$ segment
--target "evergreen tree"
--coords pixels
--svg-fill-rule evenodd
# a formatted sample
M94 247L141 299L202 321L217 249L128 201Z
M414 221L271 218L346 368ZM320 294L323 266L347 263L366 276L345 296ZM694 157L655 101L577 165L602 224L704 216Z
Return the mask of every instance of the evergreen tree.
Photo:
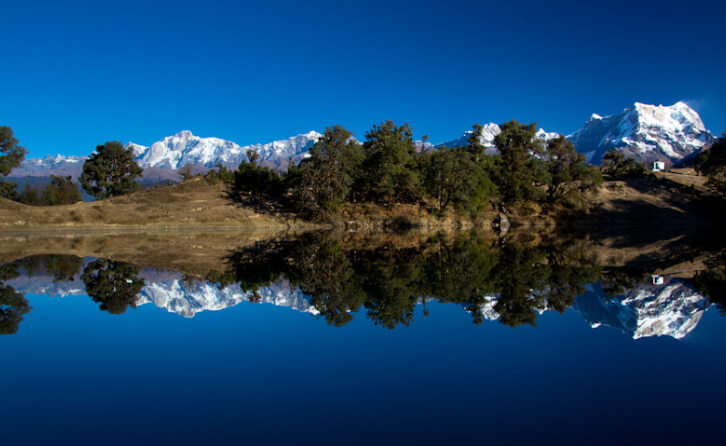
M51 175L52 183L46 187L44 191L42 200L45 205L57 205L72 204L82 200L81 194L76 184L73 183L70 176L64 177Z
M138 188L136 178L140 177L143 171L134 160L133 151L130 147L127 151L120 142L112 141L96 147L96 151L84 162L82 175L80 177L80 183L85 191L100 199L126 194Z
M302 161L296 174L296 180L293 186L293 205L304 217L317 219L326 217L338 210L350 193L354 178L358 173L359 167L362 160L362 150L360 144L352 137L352 133L340 126L326 129L323 135L309 151L309 157Z
M601 175L595 167L588 164L584 155L576 152L573 144L562 134L547 142L545 155L547 172L547 196L550 203L566 197L568 203L582 203L586 192L597 188L602 182Z
M619 152L614 149L610 149L603 157L601 168L602 172L613 177L636 177L645 173L645 169L642 165L631 158L627 158L623 153Z
M398 127L391 121L385 121L380 126L374 125L372 130L365 135L367 139L363 146L365 157L362 167L362 191L365 196L372 200L388 204L395 202L412 202L419 198L421 193L421 179L417 168L415 159L416 149L412 136L412 129L406 124Z
M22 191L18 197L18 201L23 204L36 206L42 204L42 198L39 193L38 189L31 185L26 181L25 185Z
M696 160L695 167L700 174L704 174L708 176L708 185L722 195L726 195L726 131L709 149L699 154Z
M514 120L501 124L501 131L495 138L494 142L500 153L501 163L497 178L497 183L504 202L509 204L525 200L536 200L542 197L544 191L537 185L544 180L544 171L541 158L543 150L542 142L536 137L537 123L525 125Z
M23 147L19 146L18 140L14 137L14 133L10 127L0 126L0 153L3 153L0 156L0 196L9 199L14 199L16 196L16 184L5 179L14 168L18 167L25 158L26 151Z
M436 200L438 210L441 211L451 204L460 211L467 211L475 216L484 205L488 204L496 192L496 187L491 180L481 161L477 162L476 158L484 155L474 153L466 148L455 148L449 149L445 147L422 156L425 189L428 195Z

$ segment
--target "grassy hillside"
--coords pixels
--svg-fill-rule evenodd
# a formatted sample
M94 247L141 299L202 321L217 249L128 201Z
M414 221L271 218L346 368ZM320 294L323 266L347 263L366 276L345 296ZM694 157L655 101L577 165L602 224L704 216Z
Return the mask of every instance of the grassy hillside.
M143 190L125 196L94 202L81 202L70 205L47 207L28 206L0 198L0 228L7 230L48 229L61 229L108 228L220 226L259 228L283 228L293 225L306 226L306 223L275 213L259 213L247 206L243 206L227 198L227 190L225 184L209 185L200 178L180 184Z

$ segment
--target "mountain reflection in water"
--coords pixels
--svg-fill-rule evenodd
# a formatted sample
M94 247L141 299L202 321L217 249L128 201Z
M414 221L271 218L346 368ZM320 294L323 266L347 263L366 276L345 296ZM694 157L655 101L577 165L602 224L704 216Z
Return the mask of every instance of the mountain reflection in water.
M526 238L508 241L490 240L471 233L452 238L436 236L423 239L348 239L324 233L308 233L297 238L266 240L231 252L224 261L225 269L210 269L201 277L191 277L182 272L99 258L82 258L71 255L37 255L20 258L2 266L0 273L0 334L15 333L31 307L24 294L43 294L53 296L88 295L102 310L116 315L149 303L188 318L200 312L221 310L246 301L287 307L315 316L338 328L357 318L365 317L375 324L389 329L414 323L415 307L421 305L426 316L428 301L460 305L476 325L489 320L513 327L525 324L535 325L542 312L574 309L594 328L602 325L616 328L635 338L666 335L680 340L693 330L713 302L702 294L719 297L723 262L715 255L707 269L689 277L666 277L661 284L654 284L648 269L603 266L596 246L584 240Z

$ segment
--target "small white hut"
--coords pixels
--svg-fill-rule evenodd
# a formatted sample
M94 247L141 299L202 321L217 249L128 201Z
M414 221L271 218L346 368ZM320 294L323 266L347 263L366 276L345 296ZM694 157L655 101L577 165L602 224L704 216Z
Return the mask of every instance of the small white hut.
M653 172L660 171L664 171L665 169L665 163L661 161L656 161L652 163L651 164L651 171L655 171Z

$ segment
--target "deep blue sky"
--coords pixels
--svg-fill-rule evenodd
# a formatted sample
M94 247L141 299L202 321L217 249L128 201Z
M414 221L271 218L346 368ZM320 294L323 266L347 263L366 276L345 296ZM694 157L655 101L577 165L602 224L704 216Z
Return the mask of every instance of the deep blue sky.
M216 1L187 2L58 2L50 4L26 1L2 3L0 92L0 125L9 125L32 158L48 154L85 155L105 140L133 141L145 145L186 128L201 136L216 136L244 144L270 141L339 123L362 139L372 124L387 119L412 124L417 138L427 133L434 142L452 139L476 122L537 121L547 130L568 133L579 128L592 113L613 114L636 101L666 105L684 99L700 113L708 129L719 135L726 127L725 37L722 30L726 7L720 1L598 2L422 2L264 2L241 5Z

